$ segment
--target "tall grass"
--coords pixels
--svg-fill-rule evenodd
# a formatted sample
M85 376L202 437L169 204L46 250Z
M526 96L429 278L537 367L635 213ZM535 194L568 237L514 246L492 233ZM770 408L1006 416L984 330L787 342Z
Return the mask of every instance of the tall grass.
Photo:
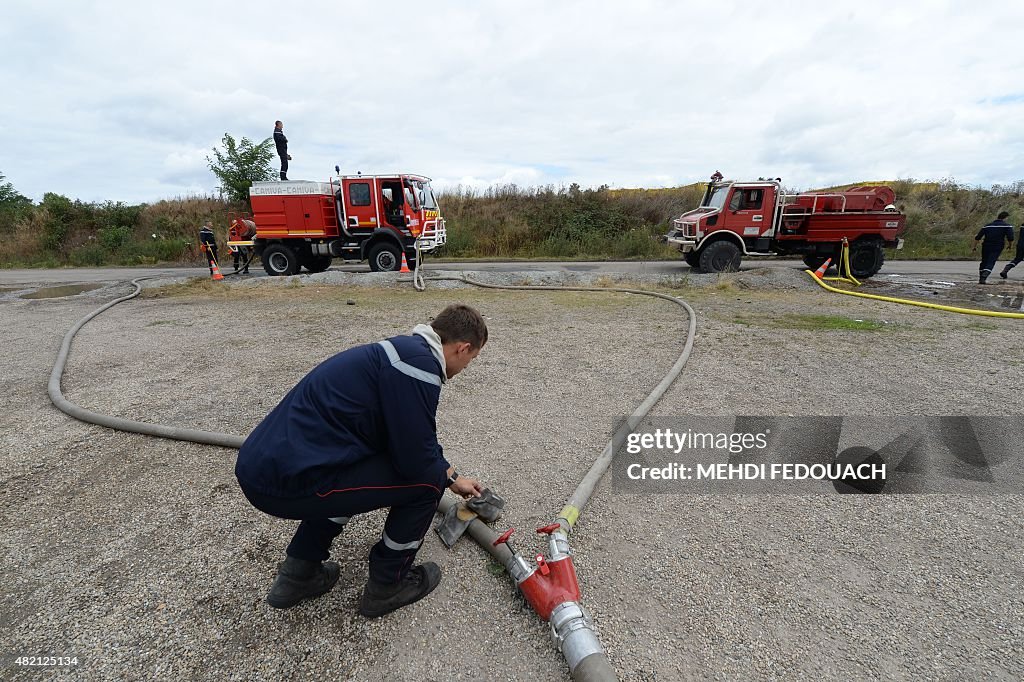
M615 258L677 258L679 254L656 242L656 236L666 233L671 219L699 204L704 186L699 183L678 188L658 189L583 189L574 184L567 187L500 185L481 190L459 186L440 193L438 199L448 227L448 244L437 255L470 258ZM209 217L223 242L231 214L245 208L211 196L185 196L137 206L115 202L85 203L48 192L40 203L0 208L0 267L183 264L203 263L197 244L198 227ZM959 184L952 180L925 182L903 179L887 182L897 194L897 206L907 215L906 248L889 256L899 258L970 258L974 233L1000 211L1009 210L1015 225L1024 222L1024 181L986 189Z
M27 266L34 267L177 264L201 264L203 259L197 245L198 228L209 218L221 234L226 234L230 212L244 208L211 196L189 196L160 201L153 204L131 205L118 202L86 203L48 192L40 203L14 217L0 212L0 235L6 247L0 252L0 267Z
M567 187L519 187L515 185L500 185L481 190L459 187L440 193L438 199L448 226L448 243L443 254L455 257L529 258L633 258L671 257L671 251L658 243L655 238L666 231L670 220L699 201L701 190L696 186L659 190L611 190L606 187L583 189L574 184Z

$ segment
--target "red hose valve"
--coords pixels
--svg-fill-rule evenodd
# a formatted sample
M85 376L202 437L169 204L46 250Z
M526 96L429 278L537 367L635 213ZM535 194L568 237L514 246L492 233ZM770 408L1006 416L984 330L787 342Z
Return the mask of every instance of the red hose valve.
M556 522L540 528L536 529L537 533L550 535L561 528L560 524Z
M496 547L501 544L507 544L515 530L514 528L510 528L500 535L497 539L493 541L492 545Z

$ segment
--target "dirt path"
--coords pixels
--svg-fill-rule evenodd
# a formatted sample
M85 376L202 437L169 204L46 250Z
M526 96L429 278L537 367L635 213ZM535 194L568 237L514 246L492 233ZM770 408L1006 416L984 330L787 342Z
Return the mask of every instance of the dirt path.
M124 287L61 299L0 301L7 324L0 327L5 352L0 440L0 517L5 583L0 593L0 625L13 655L77 655L79 667L60 671L68 679L558 679L568 675L545 630L483 553L466 541L449 553L431 534L420 556L441 563L446 580L433 596L391 617L368 622L355 615L368 550L379 534L380 515L356 520L334 546L343 571L338 588L320 600L281 613L261 601L293 526L254 512L233 483L233 451L113 432L73 421L49 406L44 386L62 334L73 322ZM737 678L1020 678L1022 563L1021 496L909 496L887 497L621 495L603 482L573 537L585 600L624 679ZM406 331L454 299L477 305L488 318L492 340L474 365L445 388L438 420L447 455L466 473L478 475L511 500L505 522L520 529L522 550L540 549L526 531L549 521L602 446L615 418L632 410L678 355L686 322L673 305L606 294L511 294L436 288L424 294L308 283L304 286L196 288L119 305L80 333L64 384L65 395L89 408L133 418L244 434L315 364L337 350ZM952 316L834 298L805 287L766 292L725 283L716 288L679 292L697 308L699 331L692 363L656 410L658 414L1022 414L1018 390L1024 371L1019 322ZM870 329L828 329L835 319L874 321ZM458 674L452 657L477 666Z

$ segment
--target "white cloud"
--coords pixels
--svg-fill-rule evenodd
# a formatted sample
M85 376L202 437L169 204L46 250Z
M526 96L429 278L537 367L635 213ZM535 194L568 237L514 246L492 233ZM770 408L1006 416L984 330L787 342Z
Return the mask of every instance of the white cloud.
M6 130L0 169L20 191L35 198L50 190L89 200L146 201L216 188L204 158L225 132L259 141L270 136L274 119L284 119L293 157L291 177L323 179L339 164L345 172L417 171L445 183L478 187L491 183L662 186L703 179L717 167L731 177L782 176L788 186L799 187L901 177L954 177L965 182L988 184L1024 179L1024 151L1018 123L1024 106L1024 57L1008 39L1024 27L1024 7L1002 1L862 2L844 7L809 1L686 3L648 0L639 2L391 3L224 4L186 0L158 5L120 1L75 4L8 0L0 30L0 70L6 90L0 109Z

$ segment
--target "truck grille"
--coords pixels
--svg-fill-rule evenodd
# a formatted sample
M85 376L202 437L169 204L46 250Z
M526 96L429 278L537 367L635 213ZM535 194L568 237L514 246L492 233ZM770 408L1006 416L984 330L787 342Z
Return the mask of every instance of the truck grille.
M428 251L443 245L446 243L446 231L445 222L442 218L435 221L428 221L424 224L424 228L417 241L420 243L421 250Z
M691 238L696 238L696 224L691 222L685 222L677 219L673 221L675 228L676 236Z

